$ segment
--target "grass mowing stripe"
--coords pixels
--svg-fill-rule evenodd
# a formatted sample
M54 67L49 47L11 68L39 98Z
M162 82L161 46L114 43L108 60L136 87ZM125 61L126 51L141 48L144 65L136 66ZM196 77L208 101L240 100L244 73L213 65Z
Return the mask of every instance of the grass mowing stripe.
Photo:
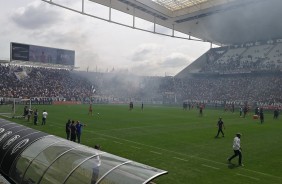
M161 125L159 124L155 125L151 126L153 125L142 126L138 126L126 128L117 128L111 129L99 130L99 132L106 132L111 131L109 132L116 131L128 130L141 129L154 128L169 127L186 126L191 126L191 124L185 123L179 123L177 124ZM201 129L204 127L192 127L194 128L188 127L190 128L190 130L197 129ZM214 127L214 125L206 125L205 128L209 128ZM239 123L234 122L232 123L227 124L230 125L235 125ZM197 122L195 123L199 123L201 122Z
M226 165L226 163L223 163L219 162L204 158L193 155L189 155L182 153L173 151L158 147L148 145L133 141L116 137L108 135L95 132L96 131L86 130L84 128L84 131L92 133L94 133L101 136L108 137L115 139L121 140L132 143L152 148L157 149L168 152L184 156L187 156L191 158L195 158L201 160L208 161L206 162L211 162L217 164ZM282 179L282 177L277 176L262 172L257 171L244 168L240 168L243 170L247 170L246 171L255 173L263 175L269 177L280 179ZM64 125L61 125L61 124L57 126L61 126L64 127ZM50 124L54 123L55 122L50 122ZM120 144L120 143L121 142L117 143ZM56 122L55 124L57 124ZM114 140L113 142L115 142ZM122 142L121 144L123 144Z
M282 149L279 145L282 137L282 125L279 121L273 120L273 111L265 111L265 122L262 126L257 120L253 120L252 116L252 112L245 118L239 118L239 113L223 112L223 109L204 109L204 117L199 117L197 109L189 111L182 111L182 107L157 106L146 106L145 111L141 113L139 109L135 109L129 113L127 105L102 105L96 104L95 109L101 116L87 116L88 110L88 105L39 106L35 106L41 113L44 108L49 114L46 126L33 126L32 123L22 119L13 119L12 121L61 137L65 138L65 124L67 119L78 120L88 125L83 130L82 141L88 146L93 147L96 142L103 146L107 152L117 155L162 169L169 171L169 174L159 178L154 181L155 183L172 184L179 184L186 183L192 179L194 184L209 183L216 183L220 180L225 181L231 184L256 182L257 184L270 183L282 183L281 176L282 168L276 163L281 163L281 158L280 154ZM230 155L233 137L238 132L243 133L242 142L244 149L244 163L249 167L228 167L225 162L225 158ZM227 135L224 139L214 139L217 129L216 125L218 118L222 116L227 129L223 132ZM218 167L220 172L212 172L212 169L206 168L200 164ZM241 176L237 176L236 173L242 173L243 175L261 179L255 180ZM152 151L162 153L162 155L154 155L148 151ZM177 159L172 157L188 160L190 162ZM113 140L124 144L123 145L113 142ZM257 153L258 148L261 152Z
M104 134L99 133L95 133L102 136L103 136L112 138L125 141L128 142L152 148L157 149L168 152L184 156L189 156L187 157L194 158L200 160L202 160L210 162L217 164L224 165L228 165L228 164L211 160L204 158L193 155L188 155L183 153L177 152L170 150L153 146L148 145L125 139L112 136ZM276 176L266 173L261 172L248 169L241 168L247 171L252 172L266 176L276 178L281 179L281 177ZM89 131L92 132L94 131Z

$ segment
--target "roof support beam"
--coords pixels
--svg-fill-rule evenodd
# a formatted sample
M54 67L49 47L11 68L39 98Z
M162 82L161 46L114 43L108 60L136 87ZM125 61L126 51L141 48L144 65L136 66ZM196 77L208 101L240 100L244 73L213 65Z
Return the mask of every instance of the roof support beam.
M82 13L84 13L84 0L82 0Z
M134 11L133 18L133 22L131 26L129 25L114 21L112 21L112 0L110 0L109 7L109 15L108 19L107 19L90 14L85 12L84 5L84 0L82 0L82 9L81 11L74 9L70 7L65 6L61 4L56 3L51 0L40 0L42 1L59 7L65 9L78 13L94 18L109 22L119 25L134 29L136 29L142 31L156 34L164 36L172 37L181 39L197 41L203 42L207 42L206 41L199 39L191 38L189 35L189 38L185 37L183 37L175 36L174 31L175 33L175 26L176 25L172 24L172 28L167 28L172 30L172 34L170 35L162 33L156 31L156 27L157 17L154 16L154 23L153 21L154 26L154 30L152 31L140 28L137 28L135 25L135 9Z
M110 0L109 13L109 20L111 23L111 10L112 4L112 0Z

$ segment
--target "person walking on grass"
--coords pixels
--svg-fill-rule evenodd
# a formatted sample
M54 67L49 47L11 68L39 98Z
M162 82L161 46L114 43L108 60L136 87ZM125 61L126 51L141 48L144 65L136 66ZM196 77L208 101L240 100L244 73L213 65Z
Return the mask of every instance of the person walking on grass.
M224 136L223 127L225 130L224 122L223 122L221 117L220 117L217 124L218 128L218 131L216 136L215 137L215 138L219 138L218 137L221 132L223 138Z
M239 156L239 158L238 162L239 166L245 166L242 163L242 150L240 142L241 134L242 133L237 133L233 141L233 147L234 155L233 155L227 159L228 163L231 164L231 160L236 157Z

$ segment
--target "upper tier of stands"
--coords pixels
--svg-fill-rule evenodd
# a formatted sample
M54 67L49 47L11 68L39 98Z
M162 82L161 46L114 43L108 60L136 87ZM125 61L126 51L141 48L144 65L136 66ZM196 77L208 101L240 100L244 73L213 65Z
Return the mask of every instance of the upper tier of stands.
M254 71L265 71L282 70L282 43L270 41L266 43L251 43L239 46L226 47L211 49L208 51L206 64L201 67L200 72L204 73L208 72L223 73L248 73Z

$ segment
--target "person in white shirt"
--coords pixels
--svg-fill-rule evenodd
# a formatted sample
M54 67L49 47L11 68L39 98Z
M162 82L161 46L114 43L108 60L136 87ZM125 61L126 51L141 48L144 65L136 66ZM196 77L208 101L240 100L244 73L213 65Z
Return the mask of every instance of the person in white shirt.
M95 184L99 179L99 168L101 165L101 160L100 155L97 155L97 156L93 158L93 164L94 162L92 176L91 180L91 184ZM95 145L95 147L94 148L98 150L102 150L101 149L100 145Z
M46 123L46 121L48 113L44 110L43 109L42 118L42 125L45 125Z
M245 166L242 163L242 154L241 152L242 150L240 142L241 134L239 133L237 133L233 141L233 147L234 155L233 155L229 158L228 159L228 163L231 163L231 160L236 157L239 156L239 166Z

